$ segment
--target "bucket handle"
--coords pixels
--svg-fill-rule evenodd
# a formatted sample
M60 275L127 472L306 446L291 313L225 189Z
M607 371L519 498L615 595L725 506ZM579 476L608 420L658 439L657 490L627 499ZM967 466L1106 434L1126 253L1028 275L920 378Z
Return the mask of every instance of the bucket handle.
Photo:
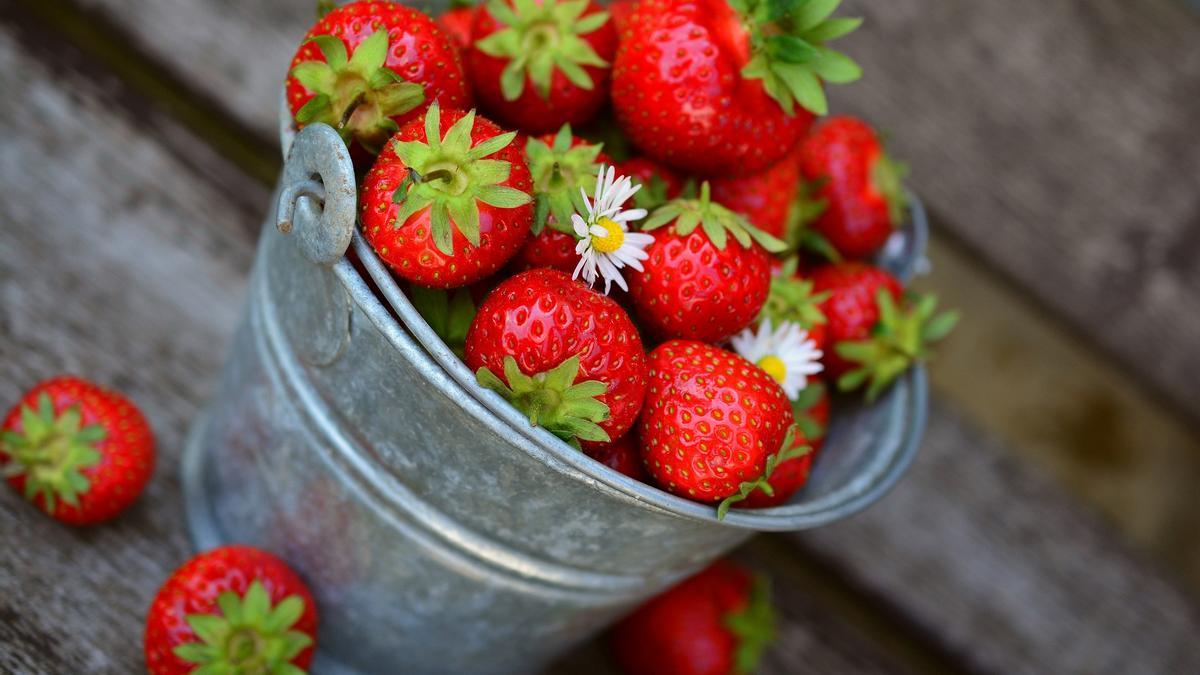
M317 123L305 127L297 135L288 152L276 207L276 225L280 232L294 234L303 255L313 264L330 266L342 258L351 242L356 218L356 180L352 161L345 143L336 131L328 125Z

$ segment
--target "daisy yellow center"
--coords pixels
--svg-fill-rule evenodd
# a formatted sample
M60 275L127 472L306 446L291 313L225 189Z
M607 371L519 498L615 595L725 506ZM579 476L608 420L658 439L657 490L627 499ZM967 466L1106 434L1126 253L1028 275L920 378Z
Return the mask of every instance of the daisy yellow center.
M785 382L787 371L786 366L782 359L774 355L768 355L759 360L756 364L765 372L781 384Z
M620 225L614 221L606 217L602 217L598 219L597 224L606 230L606 234L601 237L593 237L591 241L591 245L594 250L603 253L612 253L618 250L624 242L625 234Z

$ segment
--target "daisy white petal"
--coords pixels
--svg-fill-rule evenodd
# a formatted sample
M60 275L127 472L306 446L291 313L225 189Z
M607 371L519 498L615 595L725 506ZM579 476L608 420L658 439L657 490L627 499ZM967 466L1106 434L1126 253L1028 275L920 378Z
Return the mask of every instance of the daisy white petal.
M756 328L747 328L731 339L731 345L737 353L758 365L776 380L790 399L795 399L808 383L808 377L822 372L821 360L823 353L805 331L792 322L783 322L776 330L768 317Z
M572 278L582 278L587 284L594 284L597 278L604 278L606 295L614 282L624 290L628 288L620 270L627 266L640 271L644 268L639 261L649 258L645 248L655 240L651 235L628 232L628 223L647 217L646 209L623 209L625 202L640 190L641 184L634 184L628 176L619 176L613 166L602 166L597 178L595 194L590 197L581 189L587 213L572 214L573 229L580 240L575 248L580 257Z

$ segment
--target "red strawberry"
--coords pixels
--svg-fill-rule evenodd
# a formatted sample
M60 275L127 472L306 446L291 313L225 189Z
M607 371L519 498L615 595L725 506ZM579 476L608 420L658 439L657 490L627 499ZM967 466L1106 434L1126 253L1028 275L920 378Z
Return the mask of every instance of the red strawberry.
M358 1L331 10L312 27L293 59L286 85L288 105L298 126L321 121L338 129L351 148L360 147L375 155L392 134L425 111L430 102L439 100L447 107L466 110L473 102L454 41L427 15L398 3Z
M628 433L615 441L604 443L588 443L584 445L584 452L593 459L627 476L643 482L648 482L649 478L643 465L636 441L635 434Z
M634 207L652 210L681 195L684 189L684 180L672 170L652 160L642 157L633 157L618 164L618 173L629 176L643 187L634 196Z
M901 181L906 169L886 156L873 129L861 120L847 116L834 116L819 124L801 146L800 167L804 177L811 183L814 196L825 203L824 211L810 224L845 258L859 259L869 257L883 245L894 230L904 222L906 202Z
M469 2L464 5L453 2L451 8L437 17L437 23L446 33L452 37L457 47L461 50L467 50L471 43L471 26L474 20L476 6Z
M799 166L788 157L761 172L742 177L725 177L713 179L711 183L713 200L746 217L749 222L765 232L782 239L786 237L790 218L796 202L800 180Z
M827 320L820 308L821 303L827 298L828 294L815 292L812 281L802 277L798 270L798 259L793 256L782 262L779 267L772 272L769 294L760 314L760 318L769 318L776 327L786 322L795 323L806 331L816 344L816 348L828 354L827 341Z
M798 398L792 402L797 428L791 446L794 450L808 445L811 451L779 463L767 480L774 492L771 496L759 488L752 491L740 506L746 508L763 508L784 504L807 483L812 464L824 439L830 413L830 399L823 382L815 381L803 390Z
M744 675L754 671L763 652L775 638L774 619L768 583L764 577L753 578L748 572L728 561L718 561L708 568L648 602L617 624L611 634L610 644L616 661L626 675Z
M855 19L828 18L839 2L778 3L717 0L642 0L627 21L613 67L613 106L619 122L632 141L646 154L683 171L715 176L741 176L758 172L787 157L808 131L814 115L827 112L822 82L844 83L858 78L862 71L848 58L824 46L827 41L852 31L860 22ZM795 6L791 14L774 13L777 8Z
M93 524L113 518L129 506L140 494L151 476L155 462L154 439L148 423L134 404L120 394L74 376L60 376L35 385L9 412L0 431L0 469L10 484L39 508L59 521L75 525Z
M427 287L450 288L467 285L493 274L516 254L527 238L532 218L530 174L519 149L510 144L515 135L470 112L447 111L443 114L435 103L424 119L410 122L387 145L363 181L360 199L360 217L365 238L395 273L405 279Z
M284 562L265 552L246 546L225 546L196 556L175 571L160 589L149 610L144 638L145 661L150 675L182 675L195 672L299 674L305 672L311 663L316 639L317 617L315 603L305 584Z
M486 297L466 337L466 364L477 373L480 385L499 392L538 425L570 442L584 441L605 442L624 435L632 426L642 406L646 383L645 353L639 335L625 311L613 301L556 270L540 269L520 273L505 281Z
M608 15L597 3L560 0L492 0L477 11L472 28L473 45L467 53L468 70L477 95L485 109L497 119L533 134L551 132L568 122L577 126L589 121L606 101L609 88L610 64L617 47L616 32Z
M619 37L625 31L629 24L629 19L638 4L638 0L617 0L607 5L614 25Z
M932 296L903 299L900 283L884 270L865 263L851 262L827 265L814 269L810 277L816 291L830 293L820 306L827 319L828 339L834 349L826 351L825 368L831 377L837 377L838 387L845 392L868 382L867 399L872 400L915 361L928 358L927 344L945 338L958 320L954 312L936 315L936 299Z
M570 126L565 124L557 133L528 139L525 146L526 159L533 179L534 209L533 235L517 256L514 267L519 270L549 267L571 274L580 258L575 252L576 242L571 217L573 213L587 214L581 190L593 193L597 177L603 164L611 164L611 160L602 151L602 146L573 136Z
M671 492L697 501L713 503L736 496L740 488L768 473L768 462L783 446L794 418L789 400L775 380L763 370L735 354L700 342L673 340L658 346L649 356L649 388L638 427L639 444L646 467L659 484Z
M780 251L784 244L749 225L742 217L711 201L708 186L705 182L699 199L679 199L660 207L643 224L642 231L651 232L656 240L644 250L649 255L643 271L632 273L629 282L631 297L642 325L661 338L685 338L715 343L725 339L749 325L757 316L767 297L770 278L770 257L764 247Z

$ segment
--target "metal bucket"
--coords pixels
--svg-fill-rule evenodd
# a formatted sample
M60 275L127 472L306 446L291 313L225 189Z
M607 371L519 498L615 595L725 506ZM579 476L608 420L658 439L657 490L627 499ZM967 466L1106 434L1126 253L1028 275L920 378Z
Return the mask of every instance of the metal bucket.
M317 125L283 138L288 157L277 195L280 215L295 227L288 235L276 230L276 217L267 218L250 282L247 307L214 401L193 427L185 453L183 478L189 529L197 549L241 541L273 551L287 559L311 584L322 616L316 673L532 673L597 632L641 601L697 570L757 531L797 530L829 523L864 508L888 491L909 464L923 430L927 396L924 370L913 368L871 407L841 406L808 485L789 505L757 511L733 511L719 523L712 507L682 499L618 474L535 427L494 393L477 387L473 375L432 332L364 241L355 234L355 180L349 155L333 129ZM915 200L911 224L882 263L906 277L924 247L925 219Z

